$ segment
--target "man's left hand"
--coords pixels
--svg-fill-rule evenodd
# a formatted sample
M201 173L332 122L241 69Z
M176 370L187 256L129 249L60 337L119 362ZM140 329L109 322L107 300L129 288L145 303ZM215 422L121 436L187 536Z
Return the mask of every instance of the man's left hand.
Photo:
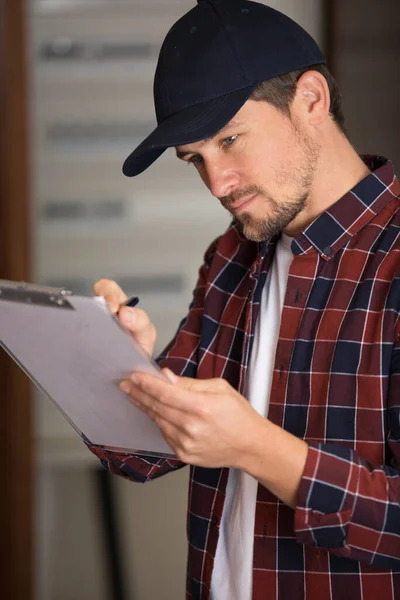
M146 413L158 426L167 442L181 461L194 465L212 468L223 467L243 468L243 459L250 452L254 438L265 425L266 421L251 406L248 401L223 379L212 379L206 380L177 377L169 370L163 369L168 380L141 373L135 373L121 384L121 389L130 395L132 403Z

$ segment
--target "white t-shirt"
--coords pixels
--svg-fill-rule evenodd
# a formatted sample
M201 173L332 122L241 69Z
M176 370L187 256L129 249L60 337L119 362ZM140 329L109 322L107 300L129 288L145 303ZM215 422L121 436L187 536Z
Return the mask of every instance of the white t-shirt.
M246 473L235 469L230 469L227 486L225 503L222 517L211 585L211 600L252 600L252 579L255 511L258 481ZM260 414L266 417L268 412L271 384L282 311L287 285L288 274L293 255L291 249L292 238L283 233L277 244L274 261L266 280L262 293L259 317L257 321L246 386L246 396L254 409Z

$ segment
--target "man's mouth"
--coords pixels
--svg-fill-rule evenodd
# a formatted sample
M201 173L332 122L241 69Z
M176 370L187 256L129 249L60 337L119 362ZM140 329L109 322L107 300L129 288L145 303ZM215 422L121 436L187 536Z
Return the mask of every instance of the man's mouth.
M249 206L251 202L255 199L258 194L256 194L258 193L243 197L234 202L228 206L229 210L233 212L239 212L243 210Z

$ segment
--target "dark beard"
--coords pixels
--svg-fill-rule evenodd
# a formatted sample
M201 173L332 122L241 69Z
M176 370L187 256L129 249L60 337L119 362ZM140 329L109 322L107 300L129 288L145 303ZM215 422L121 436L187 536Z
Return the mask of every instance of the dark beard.
M265 220L257 220L248 213L245 212L234 218L240 225L244 235L251 240L259 242L270 238L282 232L307 205L308 197L308 193L298 198L290 204L280 204L271 198L267 201L272 210L272 214L268 216Z

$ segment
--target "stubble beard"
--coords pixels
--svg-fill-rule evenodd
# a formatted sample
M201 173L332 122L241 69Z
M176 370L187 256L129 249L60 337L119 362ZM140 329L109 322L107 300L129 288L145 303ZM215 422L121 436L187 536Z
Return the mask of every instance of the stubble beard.
M248 239L256 242L260 242L281 233L296 217L307 205L308 197L308 192L303 195L298 197L294 200L284 203L278 202L273 198L264 193L263 196L267 201L269 209L269 215L264 219L258 219L254 217L249 213L244 212L234 217L241 226L244 236Z
M278 200L270 195L265 189L259 186L249 186L231 201L237 200L241 197L258 194L261 200L264 200L268 207L268 215L264 218L257 218L246 212L233 216L241 227L244 236L250 240L260 242L281 233L307 206L316 168L319 161L320 147L293 124L298 145L299 143L301 161L301 165L285 165L277 174L277 180L285 184L292 181L294 192L289 196L283 197ZM227 199L223 204L229 211L229 203Z

